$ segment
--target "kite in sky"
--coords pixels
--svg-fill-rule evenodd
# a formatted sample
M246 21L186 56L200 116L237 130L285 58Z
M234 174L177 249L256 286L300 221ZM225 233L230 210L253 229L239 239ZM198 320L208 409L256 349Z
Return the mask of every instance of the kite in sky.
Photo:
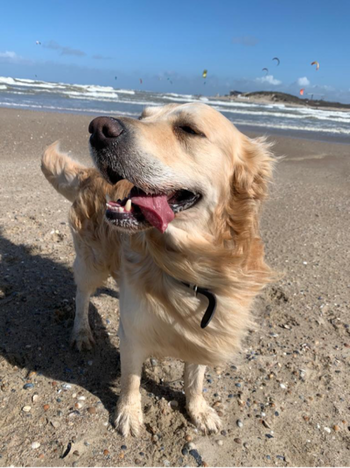
M36 41L36 45L41 45L41 42L40 41Z
M268 68L263 68L262 71L266 71L266 75L268 75L269 72Z
M302 97L304 93L304 89L300 89L300 94Z
M205 69L202 74L202 77L205 78L207 77L207 70Z
M276 60L277 62L277 67L280 63L280 59L277 57L275 57L271 60Z
M319 62L315 61L314 61L310 64L312 65L316 65L316 71L319 70L320 64L319 66Z

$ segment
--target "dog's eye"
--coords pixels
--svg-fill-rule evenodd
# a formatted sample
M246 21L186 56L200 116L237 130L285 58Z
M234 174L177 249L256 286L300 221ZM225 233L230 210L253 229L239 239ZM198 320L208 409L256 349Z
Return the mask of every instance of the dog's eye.
M183 132L189 134L199 136L204 136L202 137L206 136L201 132L188 125L180 125L178 128Z

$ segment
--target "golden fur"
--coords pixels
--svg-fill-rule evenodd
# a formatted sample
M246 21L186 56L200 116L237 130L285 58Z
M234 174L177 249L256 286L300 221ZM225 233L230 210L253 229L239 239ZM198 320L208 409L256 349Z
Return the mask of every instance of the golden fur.
M137 346L141 361L149 355L166 355L182 359L188 363L185 374L187 405L191 418L202 430L215 431L221 425L202 397L200 380L204 374L204 365L215 366L232 359L250 322L249 314L254 298L274 276L264 261L264 248L259 232L259 220L261 204L266 197L273 161L268 145L263 138L252 140L242 134L220 114L207 106L192 104L182 106L172 105L145 110L140 121L123 120L137 133L137 144L179 174L198 173L198 177L212 184L218 196L203 202L196 210L179 213L163 235L155 229L128 234L119 231L104 219L106 193L113 199L122 198L128 194L133 184L124 180L113 186L107 183L96 169L86 168L59 152L56 142L47 149L42 161L42 169L46 177L57 190L73 202L69 216L76 252L75 275L81 310L73 338L79 349L94 342L86 317L88 297L109 276L113 276L124 292L121 297L122 397L118 408L116 424L123 434L137 433L142 420L136 389L137 381L123 379L123 342ZM206 308L207 300L201 296L196 297L181 282L191 283L209 289L216 294L218 305L215 316L207 328L201 329L199 324ZM190 116L207 135L207 141L178 136L172 125L181 110L181 116ZM127 374L132 374L133 362L125 365ZM137 321L135 312L123 313L123 309L137 310Z

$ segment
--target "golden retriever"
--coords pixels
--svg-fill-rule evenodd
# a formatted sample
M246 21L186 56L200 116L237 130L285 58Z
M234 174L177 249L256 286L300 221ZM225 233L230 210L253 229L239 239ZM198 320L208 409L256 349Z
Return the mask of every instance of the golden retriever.
M56 190L73 202L69 217L76 253L74 268L77 287L75 319L72 338L78 349L90 348L94 342L88 319L89 297L110 275L116 279L120 290L120 317L121 393L118 401L115 424L123 435L138 434L143 420L141 407L140 380L143 362L150 356L171 356L185 361L184 381L187 411L194 424L204 432L216 432L220 427L220 418L204 399L202 389L205 366L221 365L232 359L250 322L249 314L254 298L274 276L264 261L263 244L259 234L259 214L262 201L266 198L273 160L269 146L263 138L251 139L239 132L229 120L209 106L197 103L146 108L139 119L98 117L89 126L91 154L97 169L84 167L58 151L56 142L47 149L42 160L42 171Z

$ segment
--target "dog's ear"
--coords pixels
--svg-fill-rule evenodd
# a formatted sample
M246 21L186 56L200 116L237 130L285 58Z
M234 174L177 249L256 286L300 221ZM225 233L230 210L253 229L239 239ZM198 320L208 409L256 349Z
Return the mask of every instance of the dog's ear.
M262 201L266 198L268 190L268 184L272 174L273 158L270 149L272 145L266 142L265 138L251 139L242 135L239 146L235 148L235 153L233 156L233 174L230 182L229 191L222 204L220 204L214 220L215 230L218 242L234 242L235 249L242 252L251 243L251 239L259 236L258 232L259 218L259 209Z
M165 111L171 109L175 108L179 106L179 104L172 103L164 106L153 106L145 107L142 112L141 117L140 115L139 120L141 120L145 118L152 117Z
M234 196L241 198L247 198L257 200L263 200L267 194L268 184L272 174L273 162L274 162L271 151L270 151L272 144L267 142L264 137L253 139L244 136L237 154L235 155L233 179L232 191Z
M155 115L160 112L163 107L164 106L150 106L144 108L139 118L139 120Z

